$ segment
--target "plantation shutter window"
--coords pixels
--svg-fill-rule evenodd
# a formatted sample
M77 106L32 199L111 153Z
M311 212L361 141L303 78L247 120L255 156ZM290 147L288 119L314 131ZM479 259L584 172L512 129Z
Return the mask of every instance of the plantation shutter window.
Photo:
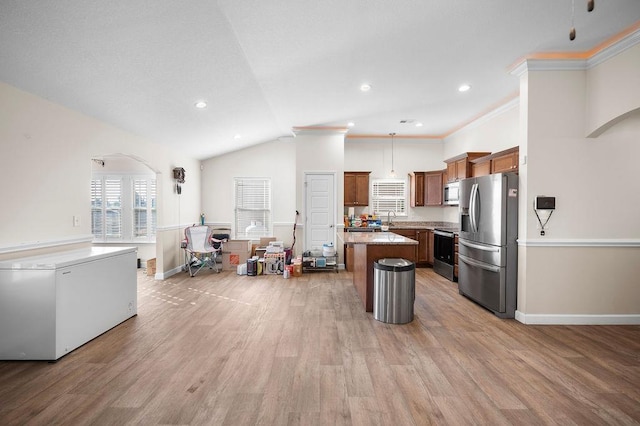
M91 184L91 228L94 239L98 239L102 238L104 226L103 207L103 181L100 179L92 179Z
M94 174L91 184L91 229L95 242L155 242L157 221L156 182L155 178L144 176Z
M122 196L121 192L122 188L122 179L104 179L105 219L105 239L109 240L116 239L122 239Z

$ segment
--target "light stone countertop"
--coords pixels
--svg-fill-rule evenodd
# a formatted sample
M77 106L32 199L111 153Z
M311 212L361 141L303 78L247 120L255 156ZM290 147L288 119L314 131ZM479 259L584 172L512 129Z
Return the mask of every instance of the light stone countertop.
M349 245L357 244L378 245L419 245L418 241L390 232L338 232L338 237L341 238L343 243Z

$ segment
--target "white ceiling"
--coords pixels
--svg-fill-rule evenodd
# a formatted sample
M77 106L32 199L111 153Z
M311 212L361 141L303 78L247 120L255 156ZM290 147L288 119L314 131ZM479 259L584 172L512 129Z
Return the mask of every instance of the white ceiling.
M317 126L345 127L350 120L355 123L348 135L397 133L399 137L415 135L440 136L517 93L519 81L508 70L522 56L539 52L588 50L640 21L640 0L596 0L595 10L588 14L585 0L575 0L576 40L569 41L572 0L193 0L185 1L167 0L1 0L0 5L0 80L12 85L176 149L199 160L291 134L294 127ZM456 87L465 82L473 86L469 93L459 93ZM423 122L423 127L398 123L405 118ZM195 102L202 99L209 103L205 110L194 109ZM366 81L373 88L364 94L358 88Z

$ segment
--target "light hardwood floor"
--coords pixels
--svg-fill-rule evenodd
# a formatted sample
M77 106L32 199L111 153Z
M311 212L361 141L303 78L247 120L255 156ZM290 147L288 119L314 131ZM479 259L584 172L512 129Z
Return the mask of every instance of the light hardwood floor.
M384 325L365 313L353 287L351 273L311 273L285 280L282 276L241 277L229 272L201 271L194 279L183 273L164 281L155 281L139 272L138 315L55 362L0 362L0 425L76 424L117 425L129 424L296 425L301 424L352 425L501 424L640 424L640 326L525 326L513 320L501 320L458 294L457 285L433 273L432 269L417 269L415 319L410 325Z

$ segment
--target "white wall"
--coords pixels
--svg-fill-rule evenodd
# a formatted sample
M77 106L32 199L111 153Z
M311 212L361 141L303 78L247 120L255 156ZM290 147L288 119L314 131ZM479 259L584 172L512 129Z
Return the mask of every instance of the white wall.
M465 152L497 152L520 145L520 126L521 122L520 115L519 100L517 99L491 112L447 137L444 142L444 159L452 158ZM459 222L459 212L457 208L444 208L443 220L450 222ZM521 156L523 155L521 146Z
M160 274L177 267L180 255L177 215L179 208L178 199L173 190L172 168L179 165L187 170L187 182L181 197L183 217L197 219L200 209L200 179L199 162L167 149L160 145L0 82L0 165L5 177L0 182L0 192L7 197L0 212L0 256L7 258L19 257L39 252L90 244L91 239L90 220L90 187L92 159L121 153L142 161L157 173L159 209L158 216L158 270ZM80 216L80 226L73 227L73 216Z
M290 245L294 236L292 232L295 218L296 202L296 147L292 137L278 140L258 145L202 161L202 209L207 223L218 226L232 227L234 220L234 177L267 177L271 179L272 187L272 200L274 231L274 236Z
M443 161L443 145L442 140L421 139L411 139L396 137L393 144L393 167L396 173L396 177L406 179L408 184L408 173L418 171L433 171L446 169L446 165ZM346 138L344 149L345 171L371 171L370 179L390 178L391 167L391 137L386 137L373 139ZM398 218L398 221L442 221L445 211L458 211L451 207L409 207L408 217ZM367 207L356 208L355 214L374 213Z
M520 124L519 111L519 100L516 99L491 112L447 137L444 142L444 147L443 158L446 159L454 157L465 152L497 152L519 145L519 128Z
M305 130L299 132L295 138L296 152L296 208L299 212L302 225L297 234L298 244L295 251L299 254L304 246L305 236L304 222L305 214L304 206L305 200L305 191L304 187L305 173L320 172L330 172L335 173L335 213L335 220L338 225L342 224L344 192L344 132L321 130ZM342 230L339 226L335 230Z

